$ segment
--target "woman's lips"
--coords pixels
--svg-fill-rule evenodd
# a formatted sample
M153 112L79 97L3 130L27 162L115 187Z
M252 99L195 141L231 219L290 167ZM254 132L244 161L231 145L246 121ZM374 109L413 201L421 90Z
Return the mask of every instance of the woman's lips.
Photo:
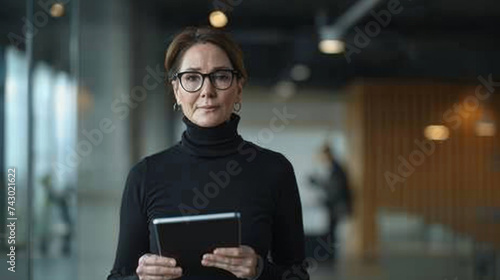
M200 106L197 108L205 110L206 111L212 111L216 110L219 106L209 105L205 105L207 106Z

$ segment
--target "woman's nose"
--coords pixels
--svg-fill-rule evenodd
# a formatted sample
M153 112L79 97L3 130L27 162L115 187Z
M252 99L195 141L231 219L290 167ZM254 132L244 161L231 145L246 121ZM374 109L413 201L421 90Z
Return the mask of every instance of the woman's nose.
M200 96L205 97L210 97L215 96L216 92L216 90L211 81L209 77L208 76L203 78L206 79L203 83L203 85L201 89L200 90Z

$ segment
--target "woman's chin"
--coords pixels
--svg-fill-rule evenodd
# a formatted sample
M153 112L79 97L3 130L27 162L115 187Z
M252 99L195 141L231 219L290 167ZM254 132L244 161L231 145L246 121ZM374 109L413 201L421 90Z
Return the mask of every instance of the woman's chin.
M198 126L205 127L213 127L218 125L224 122L224 119L218 116L205 116L196 119L196 123Z
M218 110L214 111L210 111L196 112L193 116L195 121L193 122L195 123L199 126L204 127L212 127L217 126L222 123L226 120L226 117Z

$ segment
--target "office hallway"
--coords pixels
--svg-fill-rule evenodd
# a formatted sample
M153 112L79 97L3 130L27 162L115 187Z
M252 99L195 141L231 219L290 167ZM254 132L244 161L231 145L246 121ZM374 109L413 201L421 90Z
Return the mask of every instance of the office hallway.
M335 268L328 263L321 263L311 267L310 274L312 280L325 280L329 279L348 280L397 280L401 279L412 280L430 279L443 280L465 280L482 279L473 277L472 243L465 238L461 238L439 226L426 226L418 219L405 215L382 211L377 220L380 226L380 259L370 262L364 262L351 256L342 246L349 235L348 224L343 223L338 230L339 238L339 258ZM34 280L105 279L113 263L117 235L119 198L104 194L100 198L87 196L84 200L80 199L80 205L78 215L79 225L76 248L78 254L68 259L56 257L36 258L34 262ZM291 275L286 279L301 279L296 276ZM78 244L87 244L79 247Z

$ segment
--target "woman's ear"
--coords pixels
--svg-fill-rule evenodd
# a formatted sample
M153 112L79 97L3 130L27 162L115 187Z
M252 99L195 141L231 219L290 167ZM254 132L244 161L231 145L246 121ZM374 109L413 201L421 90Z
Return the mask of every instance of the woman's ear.
M237 88L237 101L240 102L242 101L242 92L244 81L243 79L238 79Z
M178 86L178 82L177 84L176 80L172 80L171 83L172 88L174 93L175 98L178 104L179 99Z

